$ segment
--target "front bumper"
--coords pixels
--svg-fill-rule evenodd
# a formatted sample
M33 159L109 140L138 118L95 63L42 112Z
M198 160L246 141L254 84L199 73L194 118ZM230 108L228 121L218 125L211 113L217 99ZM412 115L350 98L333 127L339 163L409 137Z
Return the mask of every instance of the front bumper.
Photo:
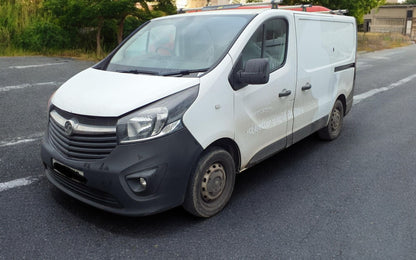
M41 157L45 167L45 173L50 182L64 192L77 199L95 207L118 214L139 216L152 214L178 206L183 203L188 181L202 148L185 127L178 131L166 136L148 141L129 144L118 145L106 158L98 160L79 160L71 159L63 155L51 144L48 134L43 139L41 151ZM138 181L141 177L146 179L147 185L145 190L139 186Z

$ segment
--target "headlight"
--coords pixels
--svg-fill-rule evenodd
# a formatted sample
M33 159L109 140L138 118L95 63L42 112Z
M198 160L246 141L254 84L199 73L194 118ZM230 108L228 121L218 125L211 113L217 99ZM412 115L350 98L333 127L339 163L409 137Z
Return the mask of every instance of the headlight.
M182 116L195 100L198 94L199 86L197 85L193 87L167 97L140 109L118 120L117 125L117 134L119 143L126 143L146 140L162 136L182 128Z

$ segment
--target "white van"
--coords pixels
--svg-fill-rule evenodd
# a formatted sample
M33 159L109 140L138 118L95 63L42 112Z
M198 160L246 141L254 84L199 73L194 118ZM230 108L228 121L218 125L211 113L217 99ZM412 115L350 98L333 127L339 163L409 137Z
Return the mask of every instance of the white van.
M343 123L343 118L352 107L355 71L356 47L356 24L352 17L280 10L260 10L256 9L201 12L169 16L152 20L142 26L100 63L76 75L61 86L49 100L48 129L42 144L41 155L49 181L69 195L98 208L123 215L148 215L181 205L195 216L209 217L219 212L228 202L232 193L236 174L261 161L315 132L324 139L331 140L339 136Z

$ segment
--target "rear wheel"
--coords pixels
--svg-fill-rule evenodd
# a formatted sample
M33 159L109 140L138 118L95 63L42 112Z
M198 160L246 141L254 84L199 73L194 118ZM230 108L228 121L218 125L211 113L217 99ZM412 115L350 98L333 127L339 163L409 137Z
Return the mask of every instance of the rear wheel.
M328 140L333 140L337 138L340 134L342 129L343 124L344 108L342 102L338 99L335 103L330 115L329 122L327 126L323 128L318 131L318 134L321 139Z
M201 217L210 217L216 214L223 209L228 202L233 191L235 180L235 165L232 156L226 151L217 147L212 147L207 150L200 159L193 175L191 178L183 206L187 211L196 216Z

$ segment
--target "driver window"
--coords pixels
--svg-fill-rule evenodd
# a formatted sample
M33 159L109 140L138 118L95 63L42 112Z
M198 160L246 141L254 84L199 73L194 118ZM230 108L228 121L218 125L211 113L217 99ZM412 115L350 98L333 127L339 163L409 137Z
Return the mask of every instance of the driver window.
M232 73L229 78L229 82L235 91L242 88L247 85L238 81L237 72L243 70L248 60L259 58L267 58L269 62L270 72L275 71L283 66L286 60L287 44L287 35L288 25L286 20L282 19L272 19L274 20L269 20L259 27L249 40L242 51L238 60L233 69Z
M284 65L286 53L287 34L287 30L288 26L286 21L282 19L276 19L267 21L261 26L258 29L252 36L243 50L240 57L241 61L239 62L242 70L248 60L256 58L267 58L269 61L270 71L274 71Z

